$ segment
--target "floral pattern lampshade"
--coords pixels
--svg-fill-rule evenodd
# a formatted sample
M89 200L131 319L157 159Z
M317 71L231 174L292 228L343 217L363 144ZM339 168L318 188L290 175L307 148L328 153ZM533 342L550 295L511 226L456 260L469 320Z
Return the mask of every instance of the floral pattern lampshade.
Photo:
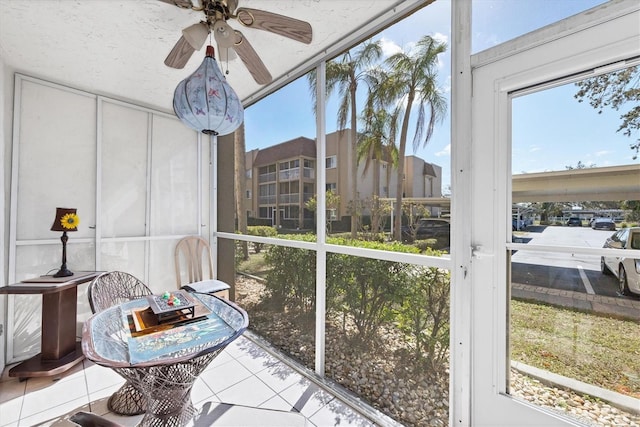
M184 124L193 129L207 134L222 135L230 134L238 128L243 121L244 113L242 105L236 93L227 82L220 70L214 56L214 50L212 46L207 46L206 56L197 70L188 77L179 83L175 91L173 105L175 113Z

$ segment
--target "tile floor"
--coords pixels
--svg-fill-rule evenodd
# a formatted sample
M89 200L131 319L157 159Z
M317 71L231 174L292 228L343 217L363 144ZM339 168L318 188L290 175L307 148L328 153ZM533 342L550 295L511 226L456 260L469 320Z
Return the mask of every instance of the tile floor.
M249 339L243 336L232 343L219 355L197 379L192 390L192 400L199 413L194 419L195 426L281 426L293 423L310 427L339 426L355 426L362 427L375 425L329 392L308 379ZM67 418L78 411L93 412L126 426L134 426L143 416L125 417L109 412L106 404L108 397L124 383L123 379L111 370L85 360L55 381L49 378L32 378L22 382L7 376L8 366L0 381L0 427L45 426L76 426ZM239 418L219 418L213 423L211 416L217 409L233 407L238 410ZM251 410L245 414L239 410L246 407L261 408L259 421ZM304 419L297 415L293 417L291 412L301 414ZM252 418L242 421L243 416Z

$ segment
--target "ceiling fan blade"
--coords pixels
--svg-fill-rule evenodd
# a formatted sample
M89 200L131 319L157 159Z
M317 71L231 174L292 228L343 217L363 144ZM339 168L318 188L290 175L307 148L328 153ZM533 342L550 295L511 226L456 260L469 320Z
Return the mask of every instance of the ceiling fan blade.
M171 68L182 69L186 64L189 60L195 50L182 35L168 55L163 63Z
M184 8L192 9L194 7L193 3L189 0L158 0L160 1L177 6L177 7Z
M263 85L270 83L272 81L272 77L264 64L254 49L245 37L239 31L235 31L238 38L233 47L238 55L249 71L257 83Z
M247 27L254 28L278 34L306 44L312 43L312 29L310 24L304 21L262 10L246 8L239 8L235 14L238 21Z

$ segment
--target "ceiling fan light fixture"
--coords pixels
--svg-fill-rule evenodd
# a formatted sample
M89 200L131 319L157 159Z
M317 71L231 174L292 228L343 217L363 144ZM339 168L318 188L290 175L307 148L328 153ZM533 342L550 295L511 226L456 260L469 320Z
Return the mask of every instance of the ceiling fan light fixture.
M200 50L204 44L209 34L209 28L207 24L203 22L199 22L201 23L194 24L182 30L183 37L186 39L190 46L196 50Z
M225 135L232 133L242 124L244 116L243 107L236 93L223 76L214 57L214 50L213 46L207 46L206 55L202 63L194 73L179 83L174 93L173 108L177 116L186 126L206 134Z

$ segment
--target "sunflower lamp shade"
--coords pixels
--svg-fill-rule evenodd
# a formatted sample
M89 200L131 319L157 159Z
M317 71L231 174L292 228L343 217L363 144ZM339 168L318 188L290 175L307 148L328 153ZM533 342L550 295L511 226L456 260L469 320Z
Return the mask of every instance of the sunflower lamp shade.
M77 227L79 223L79 219L76 213L76 209L64 208L57 208L55 218L51 230L52 231L64 232L61 237L62 245L62 264L58 272L54 274L54 277L65 277L72 276L74 273L67 269L66 262L66 244L68 240L67 232L77 231Z
M236 93L227 82L221 71L215 59L213 46L207 46L206 55L202 63L196 71L178 84L174 93L173 106L175 114L186 126L206 134L219 135L227 135L236 130L243 123L244 113L242 105Z

